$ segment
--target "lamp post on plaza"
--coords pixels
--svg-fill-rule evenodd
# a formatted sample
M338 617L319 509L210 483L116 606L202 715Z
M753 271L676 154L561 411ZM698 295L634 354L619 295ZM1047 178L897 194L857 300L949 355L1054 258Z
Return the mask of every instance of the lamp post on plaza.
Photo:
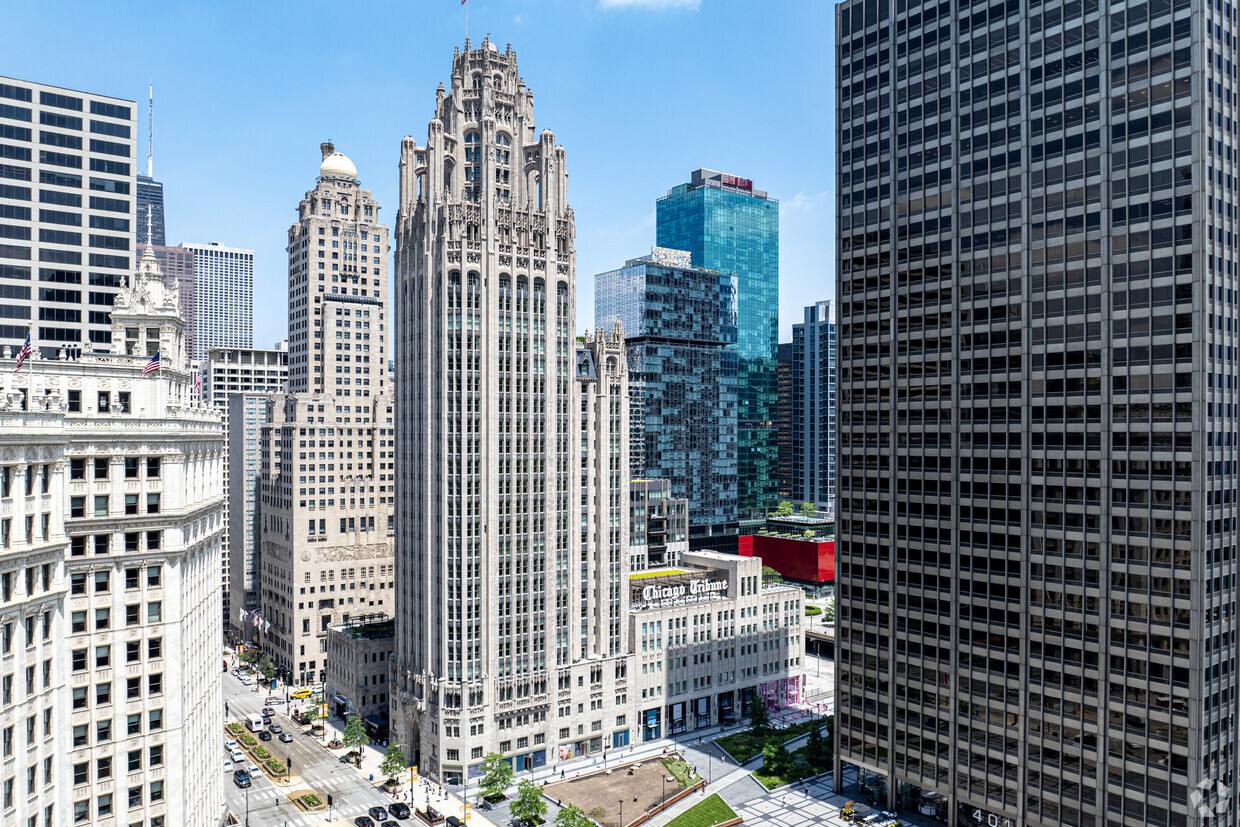
M620 823L619 827L624 827L623 810L623 806L624 800L620 798L619 802L620 814Z

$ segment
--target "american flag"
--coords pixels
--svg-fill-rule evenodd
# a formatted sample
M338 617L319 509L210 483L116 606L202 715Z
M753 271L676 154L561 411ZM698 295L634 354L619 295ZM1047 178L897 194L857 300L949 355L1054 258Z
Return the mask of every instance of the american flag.
M161 367L160 354L157 350L143 369L141 375L146 376L152 373L160 371Z
M203 370L201 367L196 377L193 388L193 391L196 395L201 393L203 378Z
M32 355L32 344L29 330L25 341L18 353L16 366L14 372L18 372L26 359Z

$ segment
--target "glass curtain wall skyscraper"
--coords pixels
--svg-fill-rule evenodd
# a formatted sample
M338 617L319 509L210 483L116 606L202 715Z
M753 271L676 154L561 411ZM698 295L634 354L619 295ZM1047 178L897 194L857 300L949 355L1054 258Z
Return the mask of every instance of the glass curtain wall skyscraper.
M624 329L630 377L640 386L630 410L631 440L643 440L642 466L631 468L632 476L670 480L672 497L689 500L689 538L697 545L710 545L710 538L737 534L737 356L732 346L736 343L737 276L692 268L688 252L655 248L650 257L628 260L625 267L596 276L595 323L600 330L619 321Z
M975 3L851 0L837 6L839 403L841 449L837 557L837 744L839 761L860 766L859 785L882 799L964 825L1236 825L1237 693L1237 370L1236 4L1210 1Z
M691 253L693 267L737 275L738 331L736 349L738 356L738 503L741 515L776 504L778 482L777 378L779 264L779 203L754 187L751 180L702 168L692 173L690 182L675 187L656 203L657 245Z

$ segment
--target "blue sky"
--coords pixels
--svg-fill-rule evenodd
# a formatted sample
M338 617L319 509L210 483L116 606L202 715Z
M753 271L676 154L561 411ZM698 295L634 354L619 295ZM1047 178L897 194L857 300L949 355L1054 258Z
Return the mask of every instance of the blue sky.
M389 227L396 220L399 140L407 134L424 144L438 82L449 86L452 50L465 40L465 15L457 0L356 0L352 3L285 0L166 2L13 0L0 7L0 74L142 101L139 123L144 157L147 83L155 83L155 176L165 184L168 243L213 241L256 250L255 343L265 346L286 334L286 233L301 196L315 184L321 141L330 139L357 164L362 185L373 190ZM747 176L781 202L781 341L786 341L804 306L834 293L834 9L830 0L469 0L469 36L477 44L487 32L500 48L511 42L534 100L538 127L551 129L568 153L569 201L577 218L578 328L593 324L593 277L648 249L654 240L654 201L700 166Z

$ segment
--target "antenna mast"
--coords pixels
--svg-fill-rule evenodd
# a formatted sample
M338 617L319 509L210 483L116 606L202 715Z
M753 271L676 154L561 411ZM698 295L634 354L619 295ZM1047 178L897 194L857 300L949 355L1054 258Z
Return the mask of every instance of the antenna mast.
M148 114L148 144L147 167L147 174L148 178L153 178L153 83L149 87Z

